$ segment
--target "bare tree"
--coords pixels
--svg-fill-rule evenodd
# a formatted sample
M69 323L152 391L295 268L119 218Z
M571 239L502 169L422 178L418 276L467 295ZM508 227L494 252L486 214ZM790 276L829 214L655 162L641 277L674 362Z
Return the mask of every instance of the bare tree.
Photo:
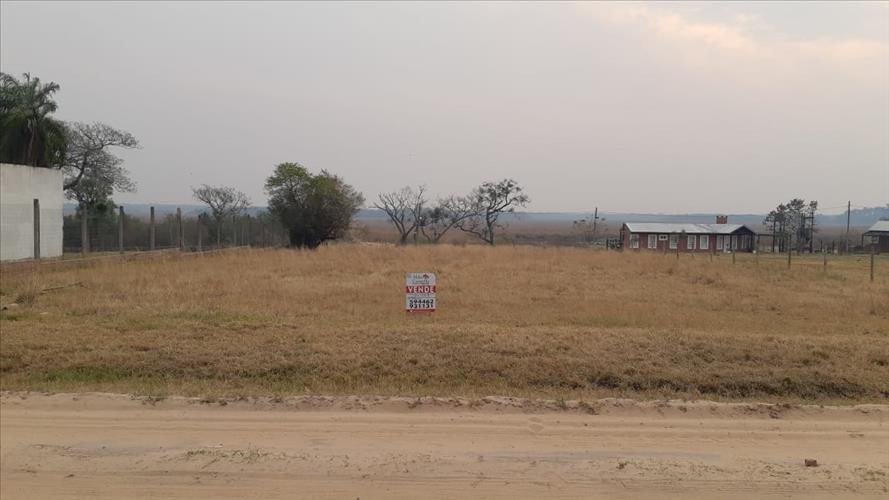
M486 182L477 188L469 195L468 199L472 207L473 214L458 223L457 227L465 232L475 235L490 245L495 245L495 231L505 226L498 220L503 213L513 213L517 207L526 206L530 199L514 179L505 179L496 183L492 182Z
M221 231L224 220L228 217L234 217L238 215L250 206L250 201L246 194L231 187L222 186L214 187L205 184L197 188L192 188L194 197L198 200L208 205L216 225L217 247L221 242Z
M448 231L475 214L474 205L466 198L451 196L445 199L439 200L437 206L424 208L419 215L418 230L426 239L430 243L438 243Z
M84 215L89 213L96 207L102 204L113 207L112 195L116 192L135 192L136 186L130 177L128 170L121 166L122 160L110 154L100 155L92 161L87 173L83 175L78 183L65 192L66 198L78 201L78 208Z
M106 174L113 167L120 165L122 160L109 152L108 148L114 147L129 148L140 148L139 142L128 132L115 129L103 123L84 124L75 122L66 125L66 151L62 167L66 174L64 189L69 190L78 185L84 176L94 176L93 171L105 170Z
M384 212L399 233L399 243L404 245L412 233L416 231L426 202L424 186L419 186L416 191L409 186L390 193L380 194L374 207Z

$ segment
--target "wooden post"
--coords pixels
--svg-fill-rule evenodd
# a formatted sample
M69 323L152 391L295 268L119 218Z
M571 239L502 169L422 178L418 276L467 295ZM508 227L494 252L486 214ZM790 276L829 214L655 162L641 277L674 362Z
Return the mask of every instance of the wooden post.
M118 235L119 251L122 255L124 252L124 216L125 214L123 206L119 206L119 228Z
M151 251L155 250L156 242L155 214L155 207L151 205L150 210L149 237L149 245Z
M90 252L89 243L88 220L88 211L85 207L81 207L81 253L84 255Z
M40 234L40 210L39 199L33 199L33 256L35 260L39 260L41 258L40 249L41 245Z
M181 252L184 248L184 233L183 229L181 208L177 207L176 216L178 229L177 234L177 245Z
M732 256L732 263L735 264L736 262L736 253L734 250L731 252Z
M871 245L870 264L870 282L874 282L874 270L875 254L875 250L876 244L872 243Z
M827 268L827 253L822 247L823 259L823 272L825 272L826 274Z

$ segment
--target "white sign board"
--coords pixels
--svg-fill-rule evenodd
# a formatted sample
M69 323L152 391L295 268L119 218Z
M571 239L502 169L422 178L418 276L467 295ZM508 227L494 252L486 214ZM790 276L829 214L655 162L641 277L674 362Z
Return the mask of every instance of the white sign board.
M430 313L435 311L436 307L436 276L432 273L407 273L406 278L406 311L410 313L417 312L423 313L426 312Z

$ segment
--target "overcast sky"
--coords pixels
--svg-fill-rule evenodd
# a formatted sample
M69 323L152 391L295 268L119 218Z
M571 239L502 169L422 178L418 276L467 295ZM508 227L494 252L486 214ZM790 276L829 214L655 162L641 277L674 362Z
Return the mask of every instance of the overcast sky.
M26 72L60 84L58 117L74 121L102 121L135 134L144 148L124 154L139 191L116 197L123 202L192 203L190 187L203 183L232 185L248 193L256 205L266 204L262 184L277 162L293 161L341 175L372 201L379 192L425 183L434 194L462 193L482 182L511 176L527 188L533 211L599 210L637 212L762 212L794 196L817 200L832 213L850 199L858 206L889 204L889 2L877 3L502 3L134 3L20 3L0 2L0 69L15 74Z

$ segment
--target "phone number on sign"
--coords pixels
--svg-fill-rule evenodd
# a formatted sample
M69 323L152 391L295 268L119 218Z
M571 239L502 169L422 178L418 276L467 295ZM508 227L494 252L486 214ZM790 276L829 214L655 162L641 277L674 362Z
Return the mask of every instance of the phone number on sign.
M435 309L435 298L424 298L422 299L408 299L408 309Z

